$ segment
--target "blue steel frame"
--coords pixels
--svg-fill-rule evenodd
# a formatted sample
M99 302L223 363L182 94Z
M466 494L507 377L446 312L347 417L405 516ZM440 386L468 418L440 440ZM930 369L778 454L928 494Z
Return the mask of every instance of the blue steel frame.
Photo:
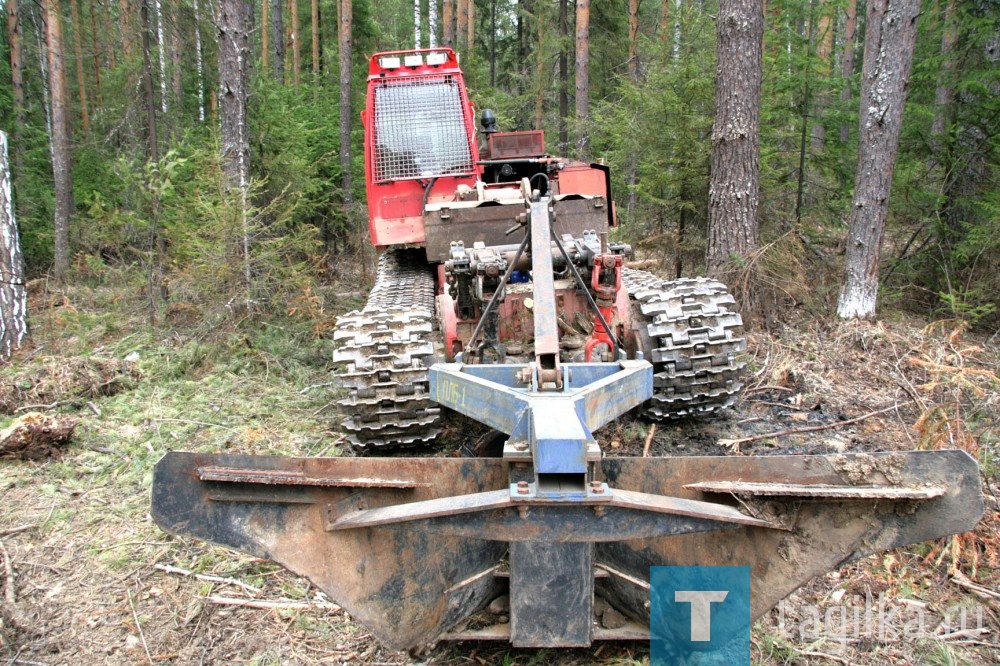
M535 474L535 485L530 494L557 496L564 499L582 499L587 493L558 491L546 492L538 477L548 475L579 475L581 492L588 472L587 450L596 445L592 432L650 398L654 389L652 365L643 359L602 363L562 364L563 388L558 391L539 391L537 381L537 369L534 363L526 365L467 365L462 363L436 364L430 369L430 397L436 402L509 435L508 448L530 452ZM531 380L527 386L524 380L530 376Z

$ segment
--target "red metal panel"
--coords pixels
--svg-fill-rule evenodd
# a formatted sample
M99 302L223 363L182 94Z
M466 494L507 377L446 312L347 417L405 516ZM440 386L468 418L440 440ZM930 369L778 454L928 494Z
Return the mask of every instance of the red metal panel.
M558 175L559 193L564 195L569 194L599 195L607 198L606 178L603 171L581 164L574 164L563 169Z
M476 164L479 158L474 131L474 115L455 53L447 48L386 52L375 54L370 61L366 109L362 116L365 132L364 158L370 234L373 244L380 247L398 244L423 244L425 239L423 219L423 204L426 196L433 202L436 194L453 193L462 182L473 187L481 169ZM396 160L390 169L376 167L376 89L386 90L386 86L403 85L410 80L416 85L430 81L446 81L457 86L463 126L468 143L468 156L462 159L464 173L453 175L434 173L441 170L421 165L408 170ZM421 64L413 66L404 66L406 56L420 56ZM404 132L396 133L396 142L402 136L409 145L419 143L419 137L408 138ZM387 58L398 58L401 66L389 68L382 66ZM430 65L426 62L432 54L445 59L442 64ZM425 148L427 154L434 155L435 148ZM406 173L406 178L384 178ZM383 180L376 180L381 173Z
M499 160L532 157L540 157L545 155L544 138L544 132L536 130L526 131L495 133L487 135L489 150L489 160Z

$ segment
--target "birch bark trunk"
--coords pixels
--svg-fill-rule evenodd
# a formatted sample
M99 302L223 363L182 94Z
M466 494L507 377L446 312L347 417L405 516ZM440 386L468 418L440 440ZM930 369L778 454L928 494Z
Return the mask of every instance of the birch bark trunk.
M842 319L860 318L869 319L875 316L878 291L881 248L889 207L889 200L908 82L916 38L920 0L868 0L859 125L859 153L846 250L845 282L838 301L837 314Z
M28 334L27 317L27 303L23 259L14 212L10 172L8 165L8 142L6 133L0 131L0 361L8 361L13 352L19 348Z

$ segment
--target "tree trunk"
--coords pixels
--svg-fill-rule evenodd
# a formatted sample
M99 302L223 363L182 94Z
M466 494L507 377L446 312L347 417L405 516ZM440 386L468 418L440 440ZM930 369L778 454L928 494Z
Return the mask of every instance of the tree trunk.
M319 0L311 0L311 48L313 81L318 87L320 76L320 25L319 4Z
M535 56L536 82L534 118L534 129L543 131L546 93L549 87L548 74L546 67L547 59L544 52L545 26L546 20L544 4L538 3L536 12L537 44Z
M98 108L103 106L103 101L101 87L101 78L100 55L101 51L97 28L97 20L94 0L89 0L89 8L91 27L91 33L93 54L93 63L95 80L95 97Z
M27 320L27 303L23 259L15 217L12 196L12 185L8 163L7 147L8 143L6 134L0 130L0 362L9 360L13 352L18 349L28 333Z
M23 156L22 133L25 126L25 99L23 77L22 42L22 23L17 0L7 0L6 4L8 24L14 108L15 114L14 143L15 143L14 154L15 169L20 174L23 169Z
M855 49L857 17L857 0L847 0L845 24L844 44L842 54L842 64L841 73L844 80L841 96L841 100L846 107L852 96L850 80L854 73ZM845 145L850 139L850 126L847 122L840 125L840 142Z
M437 22L438 24L437 4L436 0L428 0L428 48L436 48L438 44L437 33L438 29Z
M158 145L155 96L154 98L151 50L151 36L152 28L150 20L149 0L140 0L140 15L142 34L142 52L143 60L142 81L146 114L147 150L147 155L149 162L158 162Z
M475 18L475 0L467 0L467 14L468 12L466 27L466 55L467 59L471 59L474 55Z
M250 226L248 206L248 196L250 176L250 154L247 121L248 78L250 50L249 35L252 19L250 0L216 0L216 26L218 34L219 56L219 110L222 156L223 187L228 190L237 190L241 207L242 221L241 246L245 295L247 308L251 307L252 281L250 262Z
M353 11L352 0L340 0L339 25L340 111L340 148L339 152L342 175L342 195L345 206L348 210L352 202L351 141L352 98L352 37Z
M82 51L82 33L77 0L70 0L70 4L75 60L82 127L84 137L89 136L89 122L88 101L84 71L84 63Z
M670 14L669 7L671 0L661 0L661 14L659 28L659 39L662 45L668 43L671 35L670 24Z
M157 35L157 46L160 75L160 104L161 112L166 116L168 109L167 78L166 63L166 51L164 21L161 0L154 0L154 4L156 17Z
M418 49L422 47L421 22L421 5L420 0L413 0L413 10L414 32L414 48Z
M290 42L292 50L292 59L293 83L297 88L300 84L301 68L300 37L300 31L297 0L289 0L289 6L291 17L291 38Z
M283 5L282 0L271 0L271 39L273 43L273 74L275 79L279 84L283 83L284 75L285 46L283 16Z
M267 74L270 58L270 23L269 8L270 0L262 0L261 27L262 63L262 72Z
M113 72L117 67L116 58L117 39L109 36L107 45L108 67ZM103 4L105 15L106 26L112 26L116 24L115 18L112 13L112 1L106 0ZM124 21L118 21L120 26L117 32L119 35L124 28Z
M69 232L75 204L73 192L70 133L70 124L61 21L58 0L45 0L46 20L46 45L51 96L51 143L55 198L54 229L54 254L53 277L57 280L63 279L69 267L70 252L69 245Z
M448 47L454 47L455 17L455 0L442 0L442 21L443 25L442 32L442 45Z
M759 242L758 206L759 194L760 94L762 71L763 8L760 1L721 0L717 22L718 51L716 77L716 106L713 124L709 205L709 234L706 261L709 275L720 275L735 256L745 258L757 249Z
M491 0L490 31L490 41L489 45L490 57L489 69L490 75L490 87L496 87L496 41L497 25L496 18L497 0ZM558 0L561 4L563 0Z
M119 0L119 19L121 27L123 54L126 61L130 59L132 54L133 46L132 40L134 31L132 30L133 13L131 9L129 0Z
M475 0L455 0L455 22L456 26L453 46L457 51L461 50L468 30L468 3Z
M590 157L589 112L589 32L590 0L576 0L575 65L576 69L575 88L576 101L575 105L576 133L576 150L578 158L586 160Z
M196 71L197 93L199 116L199 122L204 123L206 118L205 113L204 67L204 61L203 46L201 36L201 24L199 0L193 0L193 7L195 26L194 32L196 45ZM262 35L266 36L267 31L263 30ZM262 52L266 55L266 46ZM264 5L266 8L266 0Z
M46 43L48 39L48 33L46 27L46 16L47 8L43 5L29 4L27 15L31 19L34 30L40 75L42 94L42 104L45 121L46 134L48 138L50 157L54 160L54 138L52 126L51 83L49 77L49 59L47 55Z
M629 50L628 71L633 81L637 80L639 71L638 37L639 35L639 0L628 0L628 38Z
M805 57L802 97L799 105L800 115L800 130L799 153L795 208L794 213L796 226L800 223L802 211L806 178L807 137L809 128L810 111L812 107L812 48L814 37L813 29L816 0L809 0L808 9L808 18L805 31L806 52Z
M945 7L944 21L941 45L941 63L935 97L935 112L931 132L934 137L944 136L949 120L949 116L954 96L952 81L956 67L956 62L953 56L954 45L957 39L958 26L955 14L956 0L947 0Z
M819 75L816 79L816 88L812 96L812 105L811 147L814 152L820 153L825 149L826 129L822 119L829 104L828 84L829 78L833 71L831 60L833 45L833 24L828 10L820 4L820 14L816 36L816 57L820 70Z
M890 193L908 81L912 63L920 4L919 0L868 0L859 125L859 155L847 242L845 283L838 302L837 313L840 318L874 318L879 284L880 253L888 211Z
M182 52L183 44L178 24L180 17L180 3L175 1L173 18L170 28L170 48L172 95L176 109L180 112L183 106L182 63ZM177 126L179 118L173 124Z
M560 32L559 73L559 154L566 155L569 148L568 144L569 90L568 76L569 72L569 41L568 8L570 0L557 0L559 4L559 28Z

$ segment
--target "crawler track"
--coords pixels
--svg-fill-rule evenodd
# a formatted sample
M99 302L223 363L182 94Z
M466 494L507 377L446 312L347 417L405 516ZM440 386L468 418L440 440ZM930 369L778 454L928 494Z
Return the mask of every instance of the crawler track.
M743 385L739 378L745 364L737 355L746 350L746 341L742 334L742 320L733 298L722 283L706 278L666 280L648 272L626 269L622 279L632 301L634 325L638 325L638 331L646 357L654 366L654 396L643 408L643 415L654 420L673 419L712 412L733 404Z
M395 250L386 252L380 258L375 284L364 307L338 318L333 337L339 344L333 356L341 386L349 391L347 397L337 401L346 416L343 424L353 445L360 448L393 449L418 446L434 439L439 432L440 409L428 397L428 366L433 362L434 350L432 335L434 324L434 277L422 251Z
M339 317L333 338L339 345L332 358L339 367L339 383L349 394L338 402L345 415L344 426L354 447L381 450L416 447L432 441L440 431L440 408L429 399L428 368L435 360L434 331L434 277L421 250L397 250L384 253L380 259L376 282L364 308ZM721 282L705 278L665 280L649 272L625 269L623 281L632 302L632 319L647 359L654 363L654 396L642 409L644 416L658 421L714 412L733 403L742 387L739 376L745 364L737 356L746 349L741 316L736 310L735 301Z

